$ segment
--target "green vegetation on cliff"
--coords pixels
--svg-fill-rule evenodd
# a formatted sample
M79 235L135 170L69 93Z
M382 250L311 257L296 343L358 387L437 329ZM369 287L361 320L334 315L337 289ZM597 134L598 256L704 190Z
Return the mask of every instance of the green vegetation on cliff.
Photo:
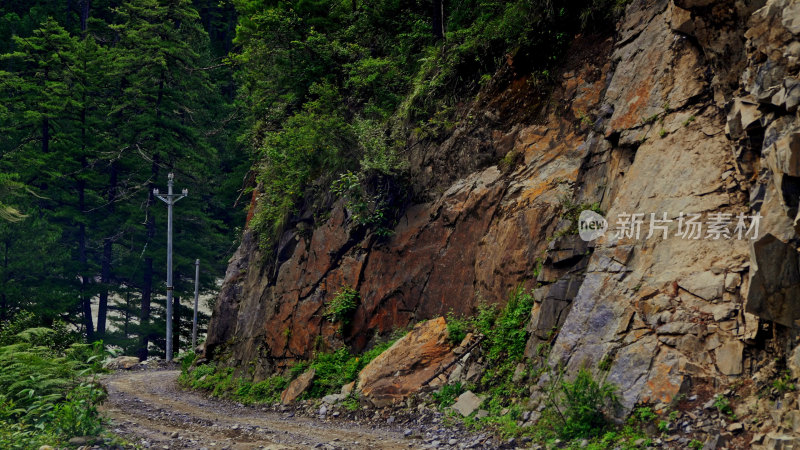
M382 0L375 2L332 0L296 1L236 0L240 17L235 44L241 49L231 57L240 87L239 96L247 114L248 132L244 138L257 152L260 201L252 226L260 233L262 245L270 246L302 205L324 209L331 199L325 196L332 184L337 195L346 197L356 223L385 234L394 221L402 184L409 136L436 141L442 137L441 132L452 126L458 103L468 101L502 64L512 60L518 76L530 74L530 82L546 85L576 32L608 28L625 3L621 0L587 0L557 4L544 0L465 0L445 2L442 18L430 17L430 0Z
M190 297L194 258L203 260L202 289L214 291L214 275L221 273L243 219L242 187L259 189L260 199L252 225L268 247L300 209L325 217L332 200L343 198L355 226L387 236L410 196L406 154L410 141L439 142L458 119L458 105L468 102L502 65L512 64L515 73L544 88L575 34L610 27L622 0L583 0L560 5L544 0L463 0L437 3L442 14L433 16L430 0L289 0L139 0L62 2L39 0L0 7L0 92L5 100L0 108L0 322L24 311L32 311L43 325L59 318L78 327L88 340L100 339L143 357L163 349L163 284L166 210L151 191L163 187L168 172L176 172L177 188L189 188L189 197L177 205L175 228L175 272L177 298ZM176 348L188 342L188 320L178 320ZM178 317L188 317L188 309L178 306Z

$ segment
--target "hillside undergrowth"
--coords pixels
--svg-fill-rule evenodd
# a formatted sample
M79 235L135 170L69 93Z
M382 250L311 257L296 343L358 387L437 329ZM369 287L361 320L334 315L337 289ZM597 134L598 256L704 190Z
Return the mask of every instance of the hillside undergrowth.
M337 0L273 3L256 0L236 2L240 17L235 43L241 50L230 58L237 70L240 99L248 113L249 131L243 138L255 151L260 199L251 227L258 232L263 247L270 247L300 209L326 209L336 197L348 197L347 205L358 225L385 233L392 228L407 192L404 176L409 164L405 157L412 134L418 140L440 141L456 124L458 106L470 100L503 64L513 64L517 76L527 76L532 84L548 85L576 33L610 30L627 0L584 0L559 4L546 0L462 0L445 3L442 35L431 30L430 1L415 0L356 2ZM392 179L391 189L376 189L375 178ZM331 185L337 186L335 196L329 194Z
M100 363L105 354L102 343L84 344L76 342L66 331L66 327L57 324L52 328L37 327L18 331L19 326L12 322L0 331L0 423L0 449L22 449L37 448L42 445L58 446L65 445L70 438L77 436L99 436L104 430L105 424L96 407L105 399L105 392L95 376L102 371Z

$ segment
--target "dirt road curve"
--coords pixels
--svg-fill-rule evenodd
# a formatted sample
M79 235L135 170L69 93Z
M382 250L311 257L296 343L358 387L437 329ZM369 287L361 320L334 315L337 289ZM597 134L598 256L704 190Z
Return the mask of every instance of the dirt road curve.
M103 380L110 396L101 409L112 421L110 429L132 442L158 449L253 449L257 448L278 449L302 448L391 449L408 449L425 445L421 440L404 438L401 430L374 428L341 421L329 422L274 412L266 412L256 408L244 407L181 390L177 385L178 371L120 371Z

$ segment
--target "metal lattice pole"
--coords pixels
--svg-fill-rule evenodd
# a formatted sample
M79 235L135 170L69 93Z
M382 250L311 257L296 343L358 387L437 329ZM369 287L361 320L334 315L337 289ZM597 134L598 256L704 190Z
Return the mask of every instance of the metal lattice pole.
M169 173L168 178L168 192L166 196L159 195L159 189L154 189L153 194L168 205L167 249L167 296L166 307L167 311L166 316L166 361L172 361L172 320L173 316L172 303L173 293L174 289L172 277L172 240L173 218L173 205L179 200L188 195L188 189L183 189L181 194L173 194L173 183L174 177L173 173Z
M199 274L200 260L196 259L195 263L196 269L195 275L194 306L193 320L192 335L192 351L196 351L197 334L198 324L198 312L199 290Z

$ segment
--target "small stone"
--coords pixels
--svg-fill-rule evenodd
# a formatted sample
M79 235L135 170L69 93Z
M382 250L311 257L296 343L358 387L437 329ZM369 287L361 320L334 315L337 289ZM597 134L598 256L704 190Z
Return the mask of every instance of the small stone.
M70 439L69 439L68 443L71 445L80 446L89 444L93 439L92 437L88 436L77 436L79 437L74 437Z
M742 362L742 353L744 348L744 344L738 340L728 342L721 346L715 349L717 367L722 374L730 376L731 375L740 375L743 369Z
M448 445L450 445L452 446L457 444L459 442L456 439L452 438L448 440Z
M173 439L177 439L179 438L179 434L178 432L174 432L171 434L171 438Z
M459 396L456 402L452 407L457 411L463 416L468 416L480 407L481 402L482 404L482 399L476 395L471 391L466 391Z
M412 434L413 433L411 429L405 429L403 433L404 437L410 437Z
M345 396L345 397L350 395L355 385L355 382L350 382L350 383L343 385L341 389L340 393Z
M744 427L742 423L737 422L729 424L727 428L727 431L732 432L739 432L743 431Z
M325 403L333 405L345 399L348 396L341 394L330 394L323 397L322 400Z

